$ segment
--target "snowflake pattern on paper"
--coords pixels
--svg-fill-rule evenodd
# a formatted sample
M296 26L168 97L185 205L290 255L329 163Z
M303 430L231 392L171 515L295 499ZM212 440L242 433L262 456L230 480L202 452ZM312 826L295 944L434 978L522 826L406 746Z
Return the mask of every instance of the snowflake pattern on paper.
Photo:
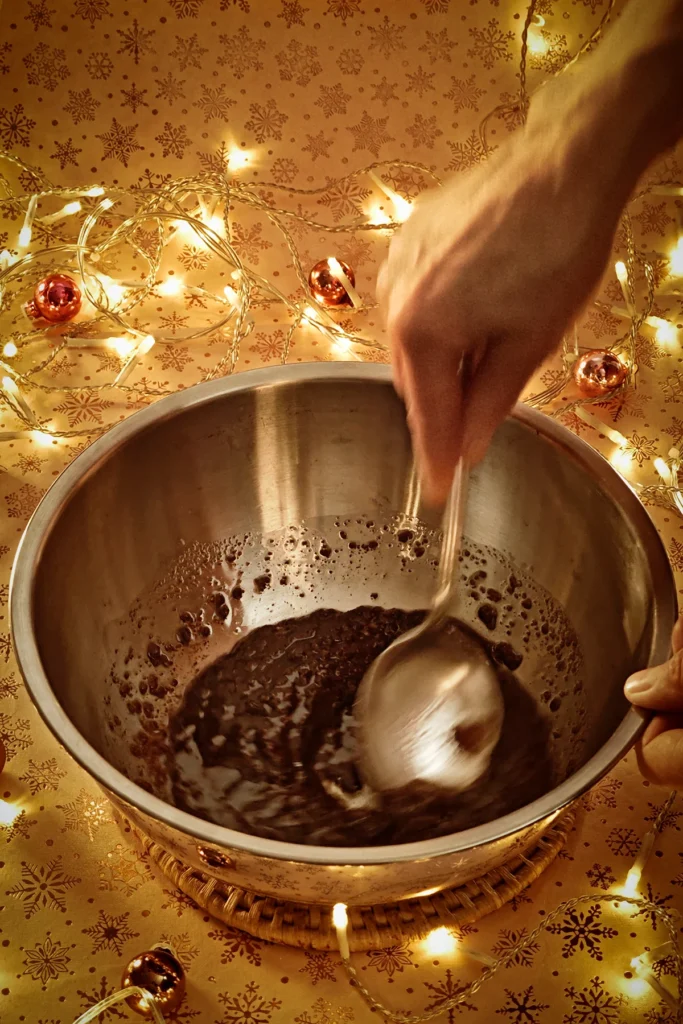
M527 937L527 929L523 928L519 930L502 929L496 942L492 948L493 955L498 958L503 957ZM523 967L532 967L535 954L540 950L539 942L532 942L516 953L513 958L507 961L506 967L510 968L514 966Z
M562 957L567 958L572 957L578 952L587 952L590 957L598 961L603 959L602 941L606 939L610 939L618 935L618 930L606 925L602 921L602 905L594 904L585 911L578 909L570 910L561 921L550 926L548 932L562 937L564 941L562 948Z
M61 855L43 864L32 864L25 861L21 861L21 880L7 890L5 894L23 902L24 916L28 919L42 909L57 910L65 914L67 908L65 898L67 891L80 882L80 878L68 874L63 868Z
M458 979L454 979L451 968L447 968L441 981L435 983L427 982L423 983L426 989L431 993L430 997L431 1001L426 1009L430 1011L435 1010L451 999L455 998L463 993L467 986L460 983ZM454 1007L450 1007L447 1012L447 1018L448 1024L453 1024L456 1013L461 1013L466 1010L474 1011L478 1008L473 1004L465 1000L461 1002Z
M9 518L28 519L44 494L45 490L27 482L17 490L4 496L7 508L7 514Z
M76 947L63 945L60 940L53 940L49 931L44 940L37 943L34 947L24 950L25 956L23 961L24 967L23 975L41 983L43 990L47 988L48 983L58 978L60 974L67 973L72 959L69 950Z
M368 959L368 967L372 968L380 974L384 973L391 980L396 973L403 973L405 968L414 964L414 953L407 942L394 945L377 950L370 951L365 954Z
M133 930L128 921L129 915L128 911L118 915L110 915L99 909L97 921L88 928L82 929L83 934L89 936L92 942L92 956L104 950L113 950L117 956L121 956L123 947L130 940L138 937L139 933Z
M56 758L49 758L43 761L29 760L28 767L20 777L20 781L27 785L32 795L36 795L39 791L58 791L60 781L68 774L59 765Z
M276 998L269 999L261 993L259 984L252 981L247 983L244 990L234 995L227 991L219 993L218 1000L225 1008L222 1016L216 1024L262 1024L270 1024L274 1012L280 1009L282 1002Z
M112 822L110 809L107 800L93 798L86 789L81 789L77 797L68 803L56 805L57 809L63 812L64 822L61 832L71 832L83 834L92 842L101 828Z
M41 42L28 54L22 59L27 71L27 80L29 84L41 86L49 91L54 91L62 81L69 77L71 73L65 62L66 56L64 49L50 47L47 43Z
M112 117L111 127L106 131L95 136L102 141L103 147L102 159L106 160L112 158L120 161L126 168L133 153L143 149L135 137L138 125L124 125L119 123L116 118Z
M592 978L589 984L581 989L571 986L565 989L565 994L572 1003L572 1010L563 1017L563 1024L621 1024L621 1009L623 1002L623 996L614 996L606 990L604 981L597 976Z
M519 993L506 988L505 993L506 999L504 1004L496 1010L496 1014L504 1015L511 1024L539 1024L541 1013L550 1008L548 1004L542 1003L539 998L534 995L534 986L530 986Z
M305 950L305 965L299 969L299 973L304 973L308 975L311 980L311 983L314 987L318 982L327 981L336 982L335 963L332 959L329 953L322 951L310 950Z

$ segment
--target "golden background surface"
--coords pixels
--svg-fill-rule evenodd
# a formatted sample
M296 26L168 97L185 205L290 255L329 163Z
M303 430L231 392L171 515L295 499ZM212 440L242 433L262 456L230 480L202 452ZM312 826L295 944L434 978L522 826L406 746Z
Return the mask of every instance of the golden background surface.
M307 189L327 183L376 159L418 160L440 175L465 170L483 158L476 128L486 111L515 93L524 5L513 0L303 0L21 0L4 6L0 28L0 144L43 170L56 184L148 184L221 166L230 150L242 148L249 158L235 176ZM127 959L165 938L175 945L188 972L188 996L175 1020L227 1024L358 1024L375 1019L345 978L338 955L275 948L214 922L167 882L114 823L107 803L90 778L57 747L25 693L11 653L7 607L9 569L22 530L39 497L88 439L82 436L41 448L33 439L0 443L0 602L0 732L9 753L0 796L21 806L21 813L0 835L0 1021L65 1024L116 987ZM442 1018L518 1024L655 1024L675 1019L653 993L625 977L632 957L665 940L649 918L596 905L570 914L465 1005ZM461 936L462 944L496 957L509 948L561 900L623 882L640 841L668 795L641 781L631 757L587 797L566 851L529 891ZM639 339L637 383L597 412L628 439L621 467L630 482L656 483L653 460L683 439L681 346L662 346L645 330ZM392 1007L407 1012L437 1007L482 969L459 948L440 955L418 942L354 957L365 982ZM140 326L163 332L173 344L157 345L133 379L166 389L197 382L221 356L219 337L182 343L183 333L206 323L211 312L189 295L147 308ZM606 0L539 0L547 49L530 56L531 86L562 66L602 18ZM58 428L97 429L139 408L141 399L111 390L97 396L79 390L35 396L36 408ZM326 234L294 226L303 267L333 252L354 266L358 290L370 303L386 236ZM641 890L666 908L683 905L683 803L679 798L668 813ZM287 247L267 222L251 213L236 221L235 237L249 265L294 294L297 287ZM313 197L291 197L290 207L334 226L389 205L372 181L361 179ZM67 387L112 381L122 362L110 351L67 350L43 372L44 383ZM663 254L675 243L679 210L670 198L647 196L633 211L637 245ZM238 370L278 362L282 355L287 313L269 306L255 310L256 327L241 347ZM225 282L203 248L181 237L164 261L189 283L219 292ZM622 321L591 307L581 322L578 343L587 348L611 343L626 329ZM652 507L676 570L683 571L683 520L668 508ZM290 360L341 358L326 339L306 328L296 334ZM0 248L14 249L23 214L7 206L0 224ZM394 169L383 177L410 199L424 185L421 175ZM565 420L609 456L611 444L573 414ZM368 337L383 340L378 318L372 308L354 321ZM493 119L489 139L494 145L516 127L514 116ZM651 175L681 182L682 168L672 154ZM557 360L542 370L531 391L553 383L561 374ZM612 305L623 301L611 274L601 296ZM2 406L0 430L17 429L16 419ZM17 322L11 308L2 314L7 330ZM665 961L658 970L669 987L671 965ZM105 1019L133 1017L117 1007ZM354 357L384 356L355 347ZM664 311L681 317L680 300Z

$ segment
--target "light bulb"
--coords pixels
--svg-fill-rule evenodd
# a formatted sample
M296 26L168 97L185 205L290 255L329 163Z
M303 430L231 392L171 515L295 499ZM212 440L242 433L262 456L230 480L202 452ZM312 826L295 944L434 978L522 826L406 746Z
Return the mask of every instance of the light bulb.
M222 217L217 216L213 216L208 220L208 225L212 230L218 234L222 234L224 227L224 221Z
M33 430L31 436L36 442L38 444L44 447L51 446L55 443L57 439L47 432L39 430Z
M431 956L444 955L454 952L457 947L457 940L453 932L444 926L432 930L422 942L423 947L426 953Z
M108 197L103 199L100 205L102 209L106 210L111 208L115 204L115 200L113 200Z
M71 215L76 213L81 210L81 203L76 200L65 205L62 212L67 215Z
M134 346L133 342L129 339L122 337L110 337L106 343L107 347L113 350L122 358L127 358L133 350Z
M675 276L683 277L683 235L678 240L674 248L669 255L669 273Z
M9 341L4 345L3 350L3 355L10 358L16 356L18 352L17 346L13 341Z
M18 243L20 247L26 247L30 244L32 235L32 231L31 227L23 226L19 233Z
M183 280L176 277L169 277L169 278L157 286L157 290L160 295L167 297L177 295L183 290Z
M229 152L228 157L229 166L233 169L243 168L250 161L250 155L248 151L245 151L234 146Z
M0 825L10 826L14 820L18 817L21 812L21 810L18 805L13 805L0 798Z
M95 186L85 192L85 196L96 197L104 194L104 188L101 186Z

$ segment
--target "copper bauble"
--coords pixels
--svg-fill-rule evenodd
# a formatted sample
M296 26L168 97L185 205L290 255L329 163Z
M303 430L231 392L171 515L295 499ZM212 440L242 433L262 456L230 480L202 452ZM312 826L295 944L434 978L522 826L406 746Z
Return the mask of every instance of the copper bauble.
M40 318L55 323L71 320L80 310L82 301L80 288L71 277L61 274L52 274L41 281L36 285L33 300L26 305L26 311L30 317L36 319Z
M593 350L586 353L578 359L573 368L573 374L575 382L583 396L592 398L607 395L622 385L628 376L628 367L612 352L605 350Z
M327 306L350 306L352 302L343 285L330 267L330 260L326 258L316 263L309 273L308 281L312 296L319 304ZM337 261L351 284L355 286L355 275L353 269L342 260Z
M122 988L137 986L149 993L162 1013L172 1013L179 1008L185 993L185 976L183 968L171 950L163 946L159 946L140 954L130 961L124 970L122 978ZM144 998L138 995L130 995L126 1001L133 1010L148 1019L152 1014Z

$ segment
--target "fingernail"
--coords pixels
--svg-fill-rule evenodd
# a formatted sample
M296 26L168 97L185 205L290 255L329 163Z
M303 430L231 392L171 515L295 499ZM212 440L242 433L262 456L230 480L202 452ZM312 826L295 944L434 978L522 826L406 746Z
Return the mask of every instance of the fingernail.
M652 684L649 677L638 677L636 676L627 681L624 688L625 695L629 699L636 697L642 697L648 691L652 689Z

